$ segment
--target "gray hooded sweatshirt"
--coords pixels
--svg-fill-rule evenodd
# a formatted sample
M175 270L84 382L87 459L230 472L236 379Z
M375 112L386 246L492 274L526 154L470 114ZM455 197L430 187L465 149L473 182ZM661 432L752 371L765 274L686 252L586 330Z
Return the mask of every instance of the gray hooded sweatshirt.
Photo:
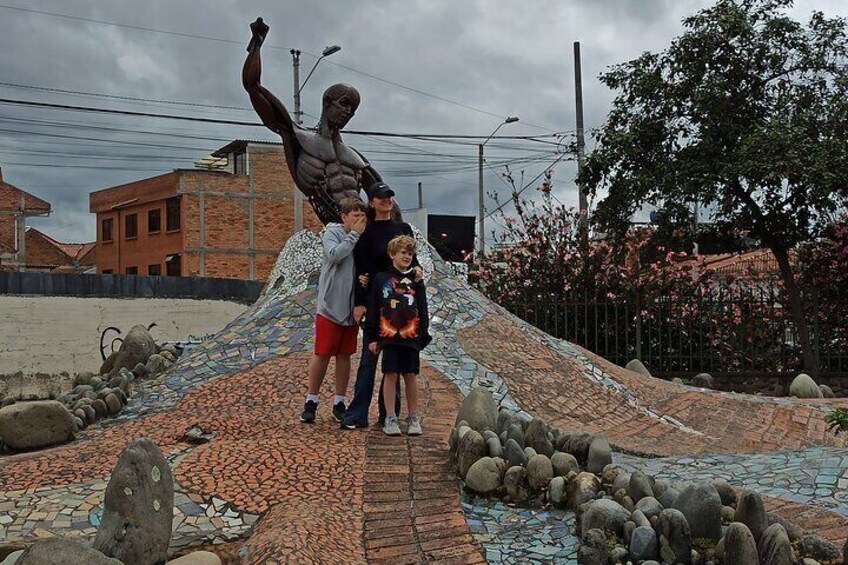
M317 313L339 325L351 326L356 324L353 319L355 270L353 250L359 238L359 234L355 231L345 232L343 225L336 223L330 223L325 228L322 239L323 245L323 259L318 288Z

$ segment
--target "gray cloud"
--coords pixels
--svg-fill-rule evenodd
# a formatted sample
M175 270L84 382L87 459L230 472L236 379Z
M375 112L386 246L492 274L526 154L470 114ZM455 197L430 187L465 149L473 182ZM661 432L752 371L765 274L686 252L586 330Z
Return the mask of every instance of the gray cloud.
M680 19L709 4L704 0L519 1L375 0L317 2L258 0L246 8L232 1L151 0L145 3L31 1L9 0L12 6L219 39L211 41L0 8L0 81L5 83L242 108L228 109L168 105L55 93L0 86L0 97L154 112L256 121L239 81L251 21L261 14L272 28L265 53L263 82L287 104L291 102L291 47L301 48L304 74L326 44L340 44L343 50L320 64L303 93L303 109L310 114L319 114L321 91L334 82L350 82L362 92L363 102L351 129L488 135L506 115L519 115L522 121L501 129L501 134L533 135L574 129L573 40L582 41L586 126L601 125L613 96L597 80L599 72L648 50L660 50L681 30ZM87 212L88 192L186 166L233 137L274 139L265 129L74 113L0 105L0 161L4 179L53 203L53 216L32 223L58 239L82 241L94 239L94 217ZM402 201L413 203L416 182L424 182L427 206L436 213L476 213L476 147L397 140L379 140L348 135L347 141L364 151L397 190ZM558 165L554 178L557 196L567 204L576 205L573 162ZM831 15L848 14L842 0L799 0L792 14L803 19L814 8ZM494 140L485 149L489 162L530 154L529 149L506 149L507 142ZM476 111L378 81L338 65L342 65L483 111ZM546 161L514 166L517 179L522 169L527 180L541 172L554 156L546 155ZM505 195L509 192L493 172L486 171L486 187ZM85 137L65 140L51 135ZM447 156L420 154L421 149Z

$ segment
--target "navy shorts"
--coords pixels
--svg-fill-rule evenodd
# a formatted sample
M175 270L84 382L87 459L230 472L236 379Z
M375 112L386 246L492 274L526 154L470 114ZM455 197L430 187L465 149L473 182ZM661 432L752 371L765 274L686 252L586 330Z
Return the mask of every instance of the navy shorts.
M420 369L419 356L419 351L409 347L386 345L381 349L382 359L382 373L411 373L418 374Z

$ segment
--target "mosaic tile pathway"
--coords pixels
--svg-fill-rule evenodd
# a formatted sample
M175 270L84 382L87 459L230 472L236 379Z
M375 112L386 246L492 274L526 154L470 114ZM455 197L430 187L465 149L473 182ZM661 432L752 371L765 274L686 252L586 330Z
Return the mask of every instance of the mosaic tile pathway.
M312 327L320 249L315 235L300 233L282 253L266 296L214 337L183 355L169 374L140 386L121 416L84 431L75 443L49 450L0 458L0 543L57 535L91 540L98 524L105 483L122 447L141 434L155 440L171 462L177 486L173 552L243 540L233 559L246 563L306 562L383 563L573 563L578 541L573 535L573 516L559 511L527 510L465 495L449 467L445 442L461 397L478 384L489 388L503 408L546 419L561 428L604 432L619 451L615 461L675 480L720 477L737 486L754 487L765 495L768 508L835 541L843 540L848 520L848 456L844 439L827 434L821 417L835 406L848 406L845 400L797 402L704 391L651 379L617 368L578 347L552 339L511 316L460 281L443 262L424 253L434 340L424 355L421 384L426 434L419 438L389 439L375 429L341 432L323 405L315 427L297 423L303 396L304 371L312 343ZM194 446L183 435L193 425L215 435L209 443Z

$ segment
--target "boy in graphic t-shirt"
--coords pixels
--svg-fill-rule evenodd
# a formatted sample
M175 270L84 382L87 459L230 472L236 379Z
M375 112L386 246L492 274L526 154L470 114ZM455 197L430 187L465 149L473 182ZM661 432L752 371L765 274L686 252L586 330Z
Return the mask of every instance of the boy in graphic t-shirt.
M418 413L417 375L419 371L419 353L431 340L428 331L428 317L426 289L422 281L416 282L412 262L416 248L415 240L406 234L394 238L388 243L387 251L392 261L392 266L388 271L377 274L371 285L371 291L366 321L368 328L366 333L370 338L369 348L372 353L382 352L382 369L385 381L383 392L387 414L383 431L388 435L396 436L401 434L397 415L394 410L395 391L398 375L403 375L408 411L408 435L418 435L422 434L421 419Z

